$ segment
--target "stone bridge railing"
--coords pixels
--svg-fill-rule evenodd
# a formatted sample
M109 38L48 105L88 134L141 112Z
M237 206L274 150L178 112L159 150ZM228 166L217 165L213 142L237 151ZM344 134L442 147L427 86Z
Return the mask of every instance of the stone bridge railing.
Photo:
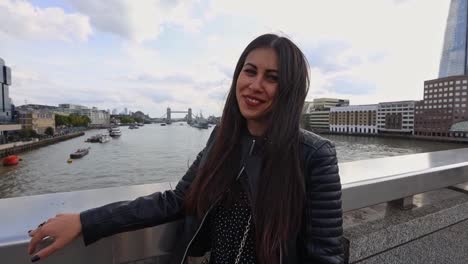
M440 234L468 221L468 196L463 186L455 186L468 181L468 149L451 150L343 163L339 166L342 180L345 235L349 241L349 260L353 263L457 263L457 257L463 258L467 250L452 248L450 252L435 243L419 248L417 244L435 234ZM77 212L120 200L128 200L155 192L170 189L175 183L163 183L49 194L23 197L0 199L0 263L31 263L27 251L28 238L27 231L43 221L59 213L68 212ZM84 247L83 242L79 239L58 253L40 262L51 263L167 263L180 230L180 222L174 222L165 225L117 235L102 240L88 247ZM451 260L443 262L438 260L448 260L442 255L444 251L451 254ZM460 231L459 235L465 240L466 234Z

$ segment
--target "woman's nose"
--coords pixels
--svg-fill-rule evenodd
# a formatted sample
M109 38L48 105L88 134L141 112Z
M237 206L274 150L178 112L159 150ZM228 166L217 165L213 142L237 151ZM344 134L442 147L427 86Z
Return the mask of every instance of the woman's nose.
M259 75L254 78L253 77L251 84L250 82L249 88L253 90L260 90L262 85L262 77Z

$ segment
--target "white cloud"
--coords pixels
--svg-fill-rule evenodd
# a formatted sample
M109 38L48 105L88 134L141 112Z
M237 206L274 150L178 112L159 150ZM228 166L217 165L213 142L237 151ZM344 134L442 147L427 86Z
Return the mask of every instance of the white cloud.
M71 15L58 8L37 8L24 1L0 0L0 13L9 15L8 23L36 25L39 17L45 21L53 20L56 26L41 26L41 37L52 39L87 39L91 33L91 24L95 30L92 40L84 44L54 43L58 50L47 49L46 45L38 47L34 42L0 43L0 48L7 63L15 67L13 72L14 84L10 92L14 100L21 103L26 99L40 103L56 103L67 100L107 109L128 107L133 110L139 109L154 116L162 116L167 106L180 110L191 106L195 113L201 108L204 114L221 113L223 99L227 93L236 61L244 48L255 37L264 32L285 32L308 54L311 66L311 86L308 98L321 97L349 98L353 104L367 104L393 100L422 99L422 81L436 77L449 1L404 0L314 1L299 0L290 2L259 0L218 1L160 0L117 0L113 1L69 0L70 6L80 13ZM57 18L44 19L44 12L51 16L50 10L59 10L66 17L85 19L89 31L79 30L64 22L67 28L59 28ZM35 36L28 27L16 25L15 36ZM28 11L11 12L21 5L29 7ZM106 31L122 38L110 38L103 36ZM0 34L5 31L5 23L1 23Z
M33 40L55 39L68 41L75 40L86 41L91 34L92 30L87 17L79 14L66 14L62 8L42 8L36 7L24 0L2 0L0 3L0 32L14 38L21 38Z
M89 16L93 25L98 29L104 32L109 32L139 43L148 40L153 40L157 38L164 29L165 25L174 25L179 26L188 31L197 32L201 25L201 20L191 17L190 14L192 7L195 3L192 1L172 1L172 3L156 0L102 0L98 1L92 0L81 0L77 1L71 1L71 4L79 11Z
M347 68L326 72L314 65L315 61L309 61L313 70L309 99L315 94L323 94L337 79L345 77L351 80L364 80L376 86L376 93L368 96L361 96L349 94L338 94L328 91L330 96L349 97L353 103L375 103L381 100L390 100L421 99L422 84L424 80L437 78L437 72L443 37L443 32L448 11L449 1L400 0L316 1L301 0L289 2L263 0L253 1L244 0L232 1L220 1L212 0L207 19L225 16L240 17L253 20L252 27L259 31L285 32L304 50L313 50L323 43L344 43L343 47L334 54L321 54L326 62ZM376 55L383 58L380 60L371 60ZM353 65L353 60L358 62Z

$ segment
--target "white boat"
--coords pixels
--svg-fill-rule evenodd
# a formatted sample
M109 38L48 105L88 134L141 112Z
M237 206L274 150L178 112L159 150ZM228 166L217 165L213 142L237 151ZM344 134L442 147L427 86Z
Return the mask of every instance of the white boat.
M99 139L100 144L101 143L105 143L110 141L110 136L106 135L101 135Z
M121 131L119 127L112 127L110 130L109 135L112 137L120 137L121 135Z

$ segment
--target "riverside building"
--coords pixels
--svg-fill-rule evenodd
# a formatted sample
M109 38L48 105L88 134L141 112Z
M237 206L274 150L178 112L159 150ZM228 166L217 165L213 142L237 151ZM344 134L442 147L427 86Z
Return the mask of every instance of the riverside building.
M461 76L454 76L425 81L424 84L424 99L420 101L416 104L415 115L415 135L439 137L468 137L468 76L465 75Z
M452 0L450 4L449 14L447 20L442 53L439 70L439 79L430 80L424 81L424 99L416 104L415 115L415 135L437 137L461 137L468 138L468 67L468 39L468 0Z
M343 106L348 106L350 101L346 99L328 98L318 98L313 100L313 102L305 102L304 112L305 112L303 117L306 127L310 130L318 132L330 132L330 126L329 122L330 118L330 110L332 107Z
M377 115L378 105L374 104L372 105L356 105L340 107L332 107L330 110L330 132L357 134L377 134Z
M47 128L51 127L54 132L55 130L55 114L51 111L44 109L40 110L19 110L19 122L21 125L22 129L30 129L34 131L39 134L45 134Z
M398 101L394 102L382 102L378 104L377 115L377 125L379 134L391 134L410 135L414 135L414 123L415 105L417 101Z

